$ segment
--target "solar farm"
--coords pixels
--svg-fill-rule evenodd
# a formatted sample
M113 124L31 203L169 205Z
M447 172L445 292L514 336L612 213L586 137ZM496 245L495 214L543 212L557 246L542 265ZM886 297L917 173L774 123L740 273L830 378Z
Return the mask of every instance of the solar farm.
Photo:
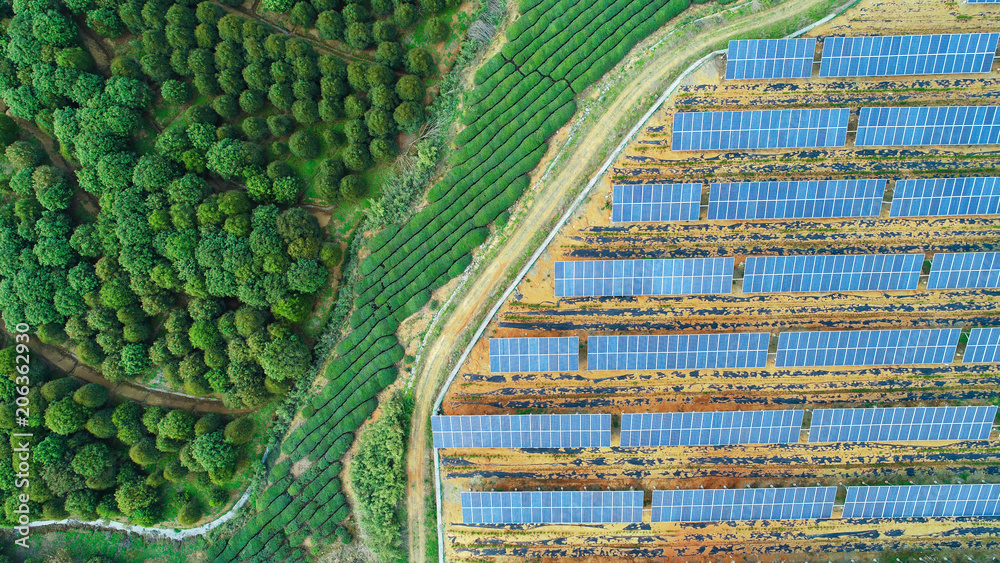
M865 2L795 39L739 40L684 81L641 131L554 239L498 313L451 385L431 425L440 463L446 561L512 561L584 558L593 561L917 561L966 561L1000 553L1000 450L996 426L1000 394L1000 187L1000 2Z

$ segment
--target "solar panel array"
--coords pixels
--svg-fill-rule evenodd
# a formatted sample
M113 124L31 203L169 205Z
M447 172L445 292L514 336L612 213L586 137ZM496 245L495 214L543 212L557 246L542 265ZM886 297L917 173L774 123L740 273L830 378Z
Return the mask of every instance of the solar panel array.
M954 178L940 178L900 180L896 182L890 212L890 217L950 216L965 215L993 215L1000 214L1000 177L956 177Z
M990 145L1000 143L1000 108L996 106L948 106L944 107L898 107L860 108L855 146L912 146L935 145Z
M763 79L786 78L807 78L811 75L816 44L816 38L800 38L796 39L734 40L729 41L726 72L726 79Z
M461 494L462 524L573 524L596 523L642 523L643 491L532 491L528 492L465 492Z
M830 37L824 40L820 77L882 76L985 73L991 69L1000 33L970 33L966 34L952 34L858 37Z
M984 3L1000 3L1000 0L966 0L967 2L971 4Z
M733 257L715 258L569 261L555 263L555 297L563 297L714 294L727 294L732 292Z
M849 112L849 108L824 108L820 109L796 109L707 112L684 112L675 114L673 127L672 150L714 150L831 147L845 147Z
M611 222L695 221L699 220L702 189L702 184L690 184L629 184L613 186L612 211Z
M890 518L935 517L1000 516L1000 485L986 484L973 484L943 485L928 485L848 487L843 513L843 518Z
M924 256L920 254L881 254L883 255L789 256L746 257L742 289L743 293L775 293L847 291L884 291L917 289Z
M579 367L579 346L578 337L556 337L546 338L533 337L529 338L489 338L490 356L490 373L533 373L557 371L577 371Z
M879 215L887 180L823 180L819 181L796 181L712 183L710 187L708 220L749 220L858 217L873 217Z
M922 407L900 408L832 409L817 409L813 413L809 436L809 443L838 442L886 442L921 441L988 440L997 411L996 406L974 406L970 407Z
M775 366L780 367L860 366L891 365L942 364L951 362L955 356L960 330L950 329L870 330L844 331L786 332L780 333Z
M759 444L796 443L798 439L802 424L804 410L774 410L772 411L655 413L623 413L621 420L621 447L712 445Z
M938 253L934 255L927 286L929 289L1000 288L1000 253L994 252L966 252L964 253Z
M736 334L683 334L661 335L595 336L588 338L588 371L609 370L654 370L742 368L765 367L770 334L765 333L740 333Z
M432 416L432 429L434 448L555 448L610 447L611 423L610 414L545 414L541 415L492 415Z
M974 328L970 331L968 340L963 357L963 363L995 363L1000 362L1000 328Z
M652 502L652 522L690 522L814 519L831 518L837 487L787 487L789 488L741 489L654 490Z

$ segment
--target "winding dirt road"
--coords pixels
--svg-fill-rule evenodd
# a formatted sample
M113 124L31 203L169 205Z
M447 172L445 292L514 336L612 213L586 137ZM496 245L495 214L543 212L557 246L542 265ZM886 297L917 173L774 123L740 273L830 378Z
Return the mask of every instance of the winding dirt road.
M662 92L668 83L693 61L735 35L772 28L776 22L801 17L829 0L790 0L775 7L729 19L721 17L702 23L700 33L677 28L676 22L661 29L656 38L663 38L677 29L677 34L667 39L644 63L640 72L632 71L612 102L601 109L602 115L574 133L575 143L567 149L561 145L558 165L550 173L534 197L522 224L545 227L554 223L578 191L598 168L610 147L614 147L629 128L639 111L646 110L648 101ZM427 520L427 502L434 497L428 426L436 395L458 353L463 335L477 327L498 293L511 264L535 250L535 229L516 229L488 266L474 279L468 281L454 313L446 320L442 333L423 353L428 360L416 375L414 388L415 404L407 459L408 477L407 507L409 538L409 562L426 563L428 527L436 524ZM624 64L633 64L634 53ZM648 41L637 49L649 48ZM683 40L683 50L675 49Z
M57 347L38 342L37 338L32 338L29 345L33 353L41 356L48 362L66 374L91 383L97 383L108 389L112 395L127 398L148 406L162 406L166 408L189 410L194 413L215 413L231 415L252 413L257 410L252 408L234 409L228 408L218 399L194 396L155 389L129 381L112 382L92 368L80 362L71 354Z

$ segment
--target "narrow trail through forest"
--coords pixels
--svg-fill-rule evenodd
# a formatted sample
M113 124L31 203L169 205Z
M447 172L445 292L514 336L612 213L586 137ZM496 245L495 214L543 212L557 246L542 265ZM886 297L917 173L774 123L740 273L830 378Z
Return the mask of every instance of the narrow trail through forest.
M81 362L71 354L57 347L41 343L34 336L29 343L32 353L40 355L51 364L66 374L91 383L97 383L108 389L113 396L124 397L148 406L162 406L167 408L187 410L196 413L214 413L230 415L249 414L257 411L253 408L231 409L223 404L219 399L195 396L156 389L129 381L114 382L106 378L97 371Z
M706 53L721 41L752 31L766 29L781 21L801 16L828 0L790 0L771 9L734 19L691 38L682 51L664 50L645 63L643 71L629 75L629 82L622 88L614 101L604 108L601 117L576 134L575 144L568 153L559 155L561 162L540 192L536 194L522 224L540 226L553 224L564 210L572 188L584 185L597 167L606 147L614 143L605 132L615 131L620 136L632 124L620 122L638 104L657 96L671 76L681 72L694 53ZM407 499L409 562L426 563L427 527L435 528L437 523L427 521L426 501L434 496L428 427L435 397L446 375L451 360L459 353L461 339L467 330L472 330L491 305L495 292L505 279L509 265L534 250L536 229L526 228L515 231L483 272L464 289L464 294L439 336L424 353L429 360L417 374L414 389L415 410L413 414L407 463L408 478ZM667 30L675 29L675 25L668 25Z

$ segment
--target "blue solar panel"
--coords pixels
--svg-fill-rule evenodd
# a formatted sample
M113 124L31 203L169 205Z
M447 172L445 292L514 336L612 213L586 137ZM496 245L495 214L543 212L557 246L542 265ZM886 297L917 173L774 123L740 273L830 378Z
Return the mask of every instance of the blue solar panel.
M780 333L775 367L846 366L940 364L953 362L961 329L950 329L868 330L850 331L785 332Z
M921 407L899 408L835 409L819 409L814 411L809 434L809 443L842 442L894 442L919 441L988 440L997 411L996 406L973 406L969 407Z
M1000 177L958 177L956 178L943 178L900 180L896 182L890 212L890 217L950 216L969 215L1000 215Z
M674 119L672 149L676 151L696 150L762 149L782 148L845 147L849 112L849 108L824 108L820 109L798 109L676 113Z
M710 187L708 220L746 220L855 217L874 217L880 214L887 180L825 180L819 181L742 182L738 183L712 183Z
M787 487L789 488L739 489L653 490L652 522L699 522L815 519L831 518L837 487Z
M800 38L796 39L734 40L729 41L726 72L726 79L764 79L787 78L807 78L811 76L816 43L816 38Z
M731 294L734 261L732 257L717 258L571 261L555 263L555 297L589 297L612 296L713 294Z
M885 76L907 75L988 73L991 69L1000 33L971 33L963 34L857 37L830 37L824 40L820 77Z
M527 338L489 338L490 356L490 373L532 373L562 371L577 371L579 367L579 346L578 337Z
M939 107L897 107L861 108L858 124L855 146L919 146L942 145L990 145L1000 143L1000 109L996 106L943 106Z
M765 367L770 335L766 333L741 333L737 334L683 334L663 335L591 336L588 340L588 371L611 370L662 370L744 368Z
M462 492L461 499L463 524L573 524L596 523L642 523L643 501L643 491L527 491L522 492Z
M699 220L702 189L702 184L638 184L613 185L612 222L654 222L677 221L695 221Z
M1000 0L966 0L968 3L973 4L979 4L996 3L1000 3Z
M963 357L963 363L995 363L1000 362L1000 328L974 328L970 331L968 340Z
M996 288L1000 287L1000 253L994 252L968 252L964 253L939 253L934 255L927 287L931 289L963 289Z
M432 416L432 432L435 448L547 448L610 447L611 419L609 414L548 414L544 415L502 415Z
M746 257L742 293L762 293L913 290L917 288L924 255L920 254L895 254L889 255L790 256Z
M843 513L843 518L890 518L937 517L1000 516L1000 485L980 484L937 485L874 486L860 487L848 487Z
M621 447L709 445L797 443L801 429L804 410L776 410L774 411L655 413L623 413L621 421Z

